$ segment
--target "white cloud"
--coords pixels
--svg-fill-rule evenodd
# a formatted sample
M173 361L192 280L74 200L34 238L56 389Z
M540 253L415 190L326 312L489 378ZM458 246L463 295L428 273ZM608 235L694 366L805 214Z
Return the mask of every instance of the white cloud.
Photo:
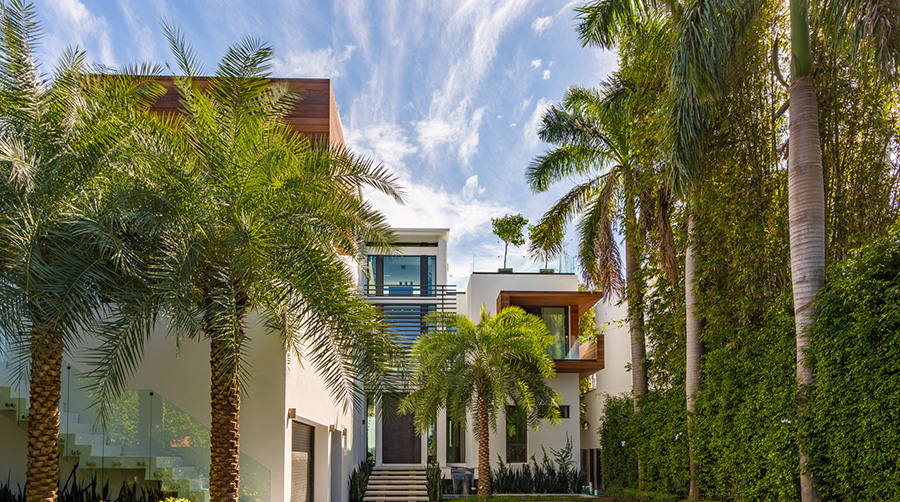
M328 78L335 78L343 75L343 63L348 61L357 47L348 44L339 54L332 47L309 51L289 51L283 58L274 58L274 69L276 74L287 77Z
M456 144L458 148L457 156L463 164L468 164L470 158L476 151L480 140L479 129L484 115L485 107L480 107L469 113L469 105L467 100L462 102L448 114L443 116L436 116L414 123L417 134L417 140L423 151L429 154L434 154L438 148L450 146Z
M86 48L90 46L89 41L95 42L99 47L99 62L111 66L116 64L109 33L109 25L104 17L95 15L79 0L59 0L49 3L56 19L52 25L56 31L50 34L49 44L54 58L62 53L62 48L69 46L77 46L81 48ZM97 55L89 55L89 59L94 60Z
M496 2L474 1L465 2L444 21L444 37L453 49L448 52L446 61L434 69L435 74L443 77L432 94L427 115L415 124L419 146L430 155L436 155L438 148L457 149L459 159L467 165L470 158L476 152L479 141L478 128L483 117L483 109L471 105L478 96L480 85L488 73L495 57L501 35L525 12L530 0L501 0Z
M511 128L517 127L517 123L512 123L508 126Z
M131 35L138 44L141 59L148 62L158 58L155 57L155 44L153 31L149 26L142 24L127 1L123 0L117 0L117 3L122 13Z
M552 16L548 16L544 17L539 17L534 20L531 26L532 30L537 34L541 34L547 30L552 23Z
M540 68L542 63L542 59L535 59L531 61L531 66L535 68Z
M383 164L396 174L401 175L407 174L404 162L404 158L417 152L416 147L408 140L406 131L396 124L380 123L361 127L356 127L345 129L345 142L353 152L364 155Z
M481 199L487 190L479 185L477 174L466 179L465 184L458 191L454 192L406 179L399 180L406 194L406 205L402 206L395 203L391 198L369 189L364 190L364 196L371 201L374 207L382 212L392 226L403 228L415 227L428 228L452 228L454 241L482 232L490 222L490 218L511 209L494 201Z
M461 195L462 195L464 199L471 199L478 195L482 194L487 190L484 188L479 186L478 181L478 175L472 175L466 179L465 185L461 191Z
M551 75L551 71L548 69L547 69L543 71L542 79L544 80L548 80L549 79Z
M523 128L525 143L531 148L535 147L539 144L538 132L543 114L547 108L551 105L551 101L545 98L540 98L537 103L527 123Z

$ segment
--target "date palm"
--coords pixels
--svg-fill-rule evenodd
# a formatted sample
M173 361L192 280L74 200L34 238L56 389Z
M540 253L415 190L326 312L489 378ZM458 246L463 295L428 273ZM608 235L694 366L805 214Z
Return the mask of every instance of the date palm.
M440 410L445 409L449 420L466 425L470 413L476 417L475 432L478 441L478 498L483 501L490 492L490 465L489 430L496 430L496 420L511 401L529 426L536 427L543 416L555 421L559 419L558 396L545 382L556 373L547 349L552 343L552 337L541 319L516 306L510 306L492 317L483 307L477 324L463 315L438 312L426 316L426 322L435 327L420 337L413 346L412 353L415 369L412 381L416 388L401 403L401 411L414 414L414 425L422 434L428 430Z
M123 215L104 203L103 190L125 138L130 134L133 115L149 108L149 99L162 90L151 79L121 75L86 76L85 53L70 50L62 56L50 80L36 66L34 52L40 30L32 7L16 1L0 5L0 238L0 348L6 343L21 375L29 375L29 393L26 501L56 501L59 471L58 454L60 381L63 353L75 347L103 308L102 295L116 284L122 273L135 272L140 266L126 237L116 234ZM146 66L135 71L146 75L154 70Z
M357 292L346 259L359 257L361 244L388 245L393 236L383 217L358 195L362 186L373 187L401 201L401 193L388 171L341 148L311 144L307 138L294 133L282 118L298 102L297 94L269 83L272 49L251 38L229 48L212 78L202 83L194 78L201 72L191 48L179 31L165 27L182 75L174 78L184 112L156 118L141 141L141 153L135 157L136 168L153 190L134 203L151 211L159 229L147 238L154 248L146 283L119 292L115 299L113 321L107 324L103 344L95 355L95 390L102 405L123 389L139 358L148 329L157 319L165 319L179 336L201 337L209 342L211 373L211 433L210 498L216 501L237 501L239 484L239 444L238 423L242 382L247 376L243 362L248 340L248 313L258 312L268 329L281 336L285 348L313 365L337 399L352 399L363 387L380 392L395 344L382 328L376 309ZM135 325L144 327L129 338L120 332Z

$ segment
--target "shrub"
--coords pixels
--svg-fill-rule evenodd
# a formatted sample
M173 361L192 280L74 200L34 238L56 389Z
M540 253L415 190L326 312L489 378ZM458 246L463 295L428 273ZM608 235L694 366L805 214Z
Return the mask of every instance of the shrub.
M811 336L816 381L806 419L810 432L810 450L814 455L811 469L820 476L825 497L830 500L900 500L900 361L900 224L895 224L889 235L857 250L851 257L829 269L828 281L818 300L818 318Z
M531 456L531 461L519 467L509 467L503 461L498 454L498 469L492 472L492 488L495 493L579 493L584 473L579 469L573 469L574 461L572 456L573 444L568 436L566 446L559 450L550 449L552 462L545 449L542 460L539 464L535 457Z
M350 474L350 491L349 498L350 502L362 502L374 464L374 458L370 457L360 463L358 467Z
M441 467L438 463L432 462L426 467L426 484L429 501L434 502L440 502L443 497L443 479Z

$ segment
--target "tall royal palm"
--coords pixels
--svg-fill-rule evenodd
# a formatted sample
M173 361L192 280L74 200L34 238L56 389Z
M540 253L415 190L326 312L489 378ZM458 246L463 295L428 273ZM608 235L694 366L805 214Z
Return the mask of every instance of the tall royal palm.
M806 348L809 344L808 331L816 316L814 301L825 280L826 233L825 228L825 194L819 130L814 58L810 35L810 0L790 0L790 10L792 62L789 101L790 118L789 133L788 186L791 268L796 334L798 384L804 389L813 383L814 373L806 358ZM900 67L900 1L822 0L814 4L820 28L834 49L839 51L849 48L858 57L869 59L878 66L882 77L892 80ZM809 455L801 443L800 453L801 473L801 497L804 502L818 501L819 495L815 487L816 480L809 472L805 464Z
M156 249L145 285L117 296L114 315L97 356L94 377L101 402L121 391L140 354L143 336L121 337L118 329L135 324L146 326L160 318L168 321L176 333L205 338L209 342L211 373L211 431L210 498L218 502L238 500L239 476L239 410L247 337L247 315L258 311L268 328L282 336L285 348L315 366L336 398L350 399L366 384L378 391L395 349L390 337L382 331L377 312L357 291L345 259L359 256L361 243L385 245L393 236L382 216L358 195L362 186L374 187L400 200L400 193L392 177L383 169L340 148L311 144L307 138L294 133L282 118L297 102L298 95L269 83L271 49L250 38L228 49L214 76L202 81L195 78L200 72L191 49L177 30L166 30L183 76L173 78L181 97L182 114L160 117L142 140L142 152L135 157L136 168L153 188L145 207L156 208L163 229L153 234Z
M669 161L668 182L674 193L688 204L688 241L685 254L686 349L686 405L690 432L696 397L699 390L702 346L700 339L701 322L698 313L694 279L695 259L693 250L694 218L690 212L690 200L694 188L703 174L703 156L711 102L722 93L734 49L739 45L746 31L764 4L763 0L718 0L707 2L603 0L597 0L577 10L581 21L578 30L583 44L609 48L651 20L664 19L674 38L666 42L670 44L666 138ZM693 440L689 440L690 458L690 499L700 499L698 469Z
M401 411L413 412L416 429L424 433L431 426L439 410L445 409L449 420L466 425L470 414L475 414L478 445L478 498L484 500L490 492L490 465L489 432L496 429L496 420L511 402L515 404L520 415L529 426L536 426L542 416L558 420L558 396L545 382L556 373L547 349L553 339L542 320L513 305L492 317L483 308L477 325L465 316L440 312L429 314L425 321L436 327L423 335L414 345L412 355L416 369L412 379L415 389L401 404Z
M637 202L638 194L639 161L632 143L632 126L626 103L630 90L625 82L616 75L605 83L602 91L577 87L570 88L562 104L551 107L544 115L539 133L540 139L558 146L534 160L525 175L533 192L544 192L553 184L574 175L589 175L587 180L577 185L560 199L541 219L534 231L536 236L560 234L573 219L578 218L579 256L585 282L601 289L607 298L626 291L629 303L634 408L637 412L647 389L647 375L645 367L643 289L639 281L641 267L637 249L640 244ZM615 227L620 224L625 230L626 277L623 281Z
M126 242L117 238L114 214L103 209L103 187L123 139L130 133L131 115L149 107L148 99L161 89L146 78L120 76L86 77L83 52L69 51L60 60L52 79L46 80L35 63L33 53L40 29L32 8L16 1L0 5L0 218L0 351L5 343L21 374L29 377L29 393L26 501L56 501L59 471L58 456L60 380L63 356L93 324L95 313L101 310L104 291L117 283L118 273L135 271L138 265Z

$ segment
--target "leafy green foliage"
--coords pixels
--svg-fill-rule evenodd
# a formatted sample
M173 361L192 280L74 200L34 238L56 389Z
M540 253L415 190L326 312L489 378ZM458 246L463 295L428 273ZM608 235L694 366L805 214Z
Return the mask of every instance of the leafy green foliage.
M511 215L508 214L502 217L491 219L494 234L507 244L512 244L516 246L524 245L525 241L523 234L523 230L527 223L527 220L521 214Z
M520 214L512 215L508 214L502 217L491 219L492 223L493 233L496 235L505 243L503 267L506 268L507 258L507 254L509 245L520 246L525 243L525 239L523 235L523 230L526 225L528 220Z
M491 473L494 492L515 494L528 493L580 493L583 474L580 469L574 469L573 448L571 438L567 437L567 444L559 450L550 449L552 461L544 449L542 460L539 464L534 456L527 462L519 466L507 466L498 454L498 468Z
M370 475L374 466L374 457L370 457L360 463L358 467L354 469L351 473L349 481L350 487L349 502L362 502L367 488Z
M108 481L101 486L94 475L89 481L78 482L74 469L59 487L58 492L58 501L63 502L167 502L187 499L167 498L163 492L157 488L133 483L125 483L120 487L117 495L113 497ZM25 493L20 485L17 491L7 484L0 484L0 502L25 502Z
M558 405L559 397L546 383L545 379L556 374L546 349L553 341L542 320L516 306L511 306L492 317L483 307L478 323L473 323L467 316L438 312L427 315L426 322L435 328L421 336L413 346L412 354L416 369L413 378L414 389L401 403L401 411L414 413L415 427L421 432L427 431L440 409L445 409L449 418L456 423L466 424L471 413L477 412L478 392L485 393L490 428L496 428L497 418L511 400L523 413L523 417L529 426L536 427L541 418L559 419Z
M434 462L428 464L426 471L426 485L428 496L430 502L440 502L443 498L443 481L442 470L439 464Z
M547 268L548 261L560 255L563 250L563 244L562 242L564 235L559 229L549 227L533 226L529 226L529 254L536 259L542 260L544 264L544 268Z
M806 420L810 429L810 445L816 454L811 469L821 477L826 497L833 500L900 500L900 430L897 426L900 421L900 223L896 223L889 234L851 253L848 259L830 268L826 285L819 298L819 316L811 336L816 382Z

